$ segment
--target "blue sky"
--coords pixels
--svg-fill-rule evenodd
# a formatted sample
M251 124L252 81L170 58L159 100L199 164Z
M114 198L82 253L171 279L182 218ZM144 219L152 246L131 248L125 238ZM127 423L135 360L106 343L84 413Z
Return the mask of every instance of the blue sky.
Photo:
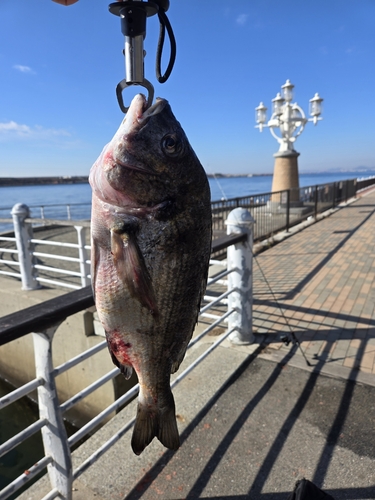
M163 85L157 83L154 70L158 28L157 17L149 18L147 26L146 51L146 76L155 86L156 95L168 99L177 118L181 123L207 172L240 173L268 173L273 171L273 154L279 147L267 129L261 135L255 125L255 108L262 100L270 110L272 100L288 77L295 86L294 100L307 112L309 99L317 92L324 98L323 120L315 127L310 122L294 146L300 152L299 167L301 172L354 168L358 166L375 167L375 0L235 0L170 0L169 16L177 41L177 60L170 79ZM108 12L108 0L81 0L68 8L47 0L0 0L0 176L86 175L105 144L111 139L123 117L117 103L114 87L124 78L123 41L119 19ZM123 97L129 101L134 92L126 90Z

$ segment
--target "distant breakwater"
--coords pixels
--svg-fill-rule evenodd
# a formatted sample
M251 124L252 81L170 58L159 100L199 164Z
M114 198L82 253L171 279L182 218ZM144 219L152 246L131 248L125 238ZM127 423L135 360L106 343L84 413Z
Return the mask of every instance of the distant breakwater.
M88 176L49 176L47 177L0 177L0 187L22 186L43 185L73 184L77 184L88 183Z

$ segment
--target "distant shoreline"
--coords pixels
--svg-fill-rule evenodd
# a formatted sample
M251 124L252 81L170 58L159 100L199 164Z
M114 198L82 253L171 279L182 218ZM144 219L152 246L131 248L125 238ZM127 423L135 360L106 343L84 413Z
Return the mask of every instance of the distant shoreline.
M88 184L88 176L42 176L40 177L0 177L0 187L30 186L39 185L58 185L81 184ZM245 178L265 177L269 177L273 175L272 173L227 174L221 173L207 173L207 177L211 179ZM359 177L374 176L375 170L369 170L359 169L356 171L341 171L340 173L344 174L345 173ZM321 175L330 174L334 175L338 173L333 171L323 171L319 172L300 172L299 175Z
M274 174L270 173L264 173L258 174L260 173L248 174L233 174L213 173L207 173L207 177L210 178L241 178L245 177L247 178L256 177L260 177L271 176Z
M0 187L28 186L37 185L56 185L77 184L88 183L88 176L51 176L49 177L0 177ZM211 178L230 178L253 177L271 176L271 173L267 174L226 174L218 173L213 174L209 173L206 177Z
M77 184L88 183L88 176L52 176L50 177L18 177L20 178L12 177L0 177L0 187L28 186L35 185L47 185L70 184Z

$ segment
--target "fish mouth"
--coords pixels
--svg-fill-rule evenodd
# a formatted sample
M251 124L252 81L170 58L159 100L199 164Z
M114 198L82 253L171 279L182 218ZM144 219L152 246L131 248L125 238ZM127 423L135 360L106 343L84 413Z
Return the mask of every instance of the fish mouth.
M157 98L155 103L151 106L147 108L147 102L146 97L142 94L137 94L133 99L130 105L127 113L114 139L114 143L118 142L122 144L121 151L114 152L113 157L114 163L124 168L146 174L151 174L155 175L156 173L150 166L139 162L131 152L131 146L133 139L137 134L148 122L150 118L160 113L169 102L162 98Z
M125 127L125 133L129 134L136 132L146 124L152 116L159 114L165 107L168 103L165 99L161 98L156 98L156 102L151 106L147 109L147 100L144 94L137 94L133 99L131 103L127 113L122 123Z
M121 161L118 157L114 160L116 165L119 165L124 168L128 170L131 170L139 172L145 174L156 175L155 171L148 167L144 165L136 165L135 162L130 159L127 159L127 161Z
M144 95L142 95L142 96L144 100L143 112L142 116L138 118L138 123L142 123L147 120L152 116L154 116L161 112L165 107L167 105L167 101L165 99L158 97L156 98L156 102L148 108L146 110L147 103L146 99Z

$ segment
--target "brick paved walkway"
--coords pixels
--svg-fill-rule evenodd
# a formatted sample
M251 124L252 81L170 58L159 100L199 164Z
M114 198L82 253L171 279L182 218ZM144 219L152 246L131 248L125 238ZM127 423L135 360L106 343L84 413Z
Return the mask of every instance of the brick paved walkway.
M280 340L281 334L290 332L286 319L299 341L310 363L334 364L371 374L375 374L375 189L325 219L296 234L256 257L254 265L254 333L266 334L270 352L290 350L290 346L285 346Z

